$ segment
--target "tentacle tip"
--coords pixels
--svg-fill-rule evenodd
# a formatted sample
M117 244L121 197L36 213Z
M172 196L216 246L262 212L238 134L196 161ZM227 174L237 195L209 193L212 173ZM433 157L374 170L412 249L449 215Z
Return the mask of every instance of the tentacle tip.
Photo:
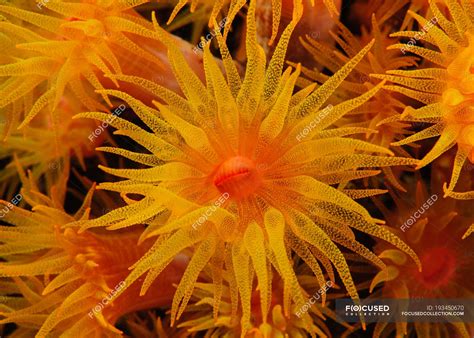
M415 170L419 170L423 168L425 165L426 164L421 163L417 163L419 164L413 163L417 165L415 166Z
M111 225L106 227L106 230L112 231L120 229L120 227L117 227L116 224L115 225Z
M395 187L400 191L404 193L407 193L407 189L402 186L402 185Z
M452 192L452 189L449 188L446 181L445 183L444 181L443 186L443 191L444 193L443 198L451 197L450 196Z
M60 228L63 229L69 228L70 229L72 227L76 226L76 222L72 222L74 223L68 223L60 225Z
M137 246L139 246L143 244L143 242L144 242L150 237L146 236L148 237L140 237L137 242Z
M420 261L416 255L415 253L415 257L412 257L416 264L418 268L418 271L421 272L422 272L422 265Z

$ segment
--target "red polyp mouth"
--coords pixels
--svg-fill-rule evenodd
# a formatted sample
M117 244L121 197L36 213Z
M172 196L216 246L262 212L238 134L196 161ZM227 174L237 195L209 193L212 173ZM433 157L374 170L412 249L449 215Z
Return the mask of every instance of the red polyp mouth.
M254 162L246 157L238 156L229 159L220 164L214 176L214 185L218 188L220 192L229 194L231 198L242 199L252 194L257 190L261 183L261 176L256 167Z
M429 250L421 257L421 261L423 269L421 273L421 280L424 286L428 289L433 289L445 286L452 280L456 269L456 256L452 251L444 247L437 247Z

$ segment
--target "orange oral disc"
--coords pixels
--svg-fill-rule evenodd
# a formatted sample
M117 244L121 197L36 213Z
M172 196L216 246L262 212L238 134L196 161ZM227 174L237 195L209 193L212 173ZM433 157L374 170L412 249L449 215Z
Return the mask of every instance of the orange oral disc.
M253 161L245 157L237 156L229 159L222 163L218 168L214 178L214 184L222 193L229 192L230 197L239 199L244 198L255 192L261 183L261 177Z

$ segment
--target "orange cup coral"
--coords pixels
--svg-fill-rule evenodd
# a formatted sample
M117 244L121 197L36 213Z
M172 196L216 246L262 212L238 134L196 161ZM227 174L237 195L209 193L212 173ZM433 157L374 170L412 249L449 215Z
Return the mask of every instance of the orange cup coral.
M474 49L474 6L468 2L448 1L444 2L451 17L445 16L442 11L434 1L430 1L430 6L434 18L424 18L414 12L409 12L424 29L419 32L401 32L394 35L412 38L407 45L395 44L389 48L394 49L404 49L420 56L433 65L433 67L415 70L396 70L388 71L386 75L373 75L379 78L391 81L397 85L385 87L404 94L425 104L420 108L407 107L401 117L401 121L427 122L435 125L393 144L402 145L433 137L439 136L438 140L434 146L418 164L418 168L424 167L456 144L458 148L451 179L445 190L445 195L459 199L474 199L474 192L457 192L453 191L464 163L468 160L474 162L473 110L474 76L473 71ZM438 50L415 45L417 41L429 43L435 46Z
M285 294L300 308L306 301L287 257L293 252L303 256L316 272L321 270L310 249L320 250L335 266L351 297L359 299L345 259L335 242L354 251L379 266L383 266L372 252L355 240L353 228L388 241L419 262L415 253L397 237L380 227L364 208L352 200L350 196L370 196L380 190L345 191L334 188L329 185L373 175L379 172L358 170L362 168L407 164L416 164L416 160L394 157L389 150L363 141L342 137L358 132L358 128L336 129L328 128L343 115L369 100L384 83L378 85L360 96L331 107L322 108L324 103L371 47L373 42L368 45L317 90L312 86L292 95L300 69L283 71L284 57L290 36L301 15L301 7L296 7L293 20L283 33L268 67L262 48L256 43L255 1L251 1L247 18L247 65L245 77L241 80L221 35L216 32L227 77L227 81L206 46L204 54L204 65L207 87L196 77L167 33L156 25L157 35L167 46L172 68L186 98L138 78L119 76L119 80L146 85L163 103L155 102L157 111L121 91L108 91L104 93L124 100L153 132L147 131L119 117L110 124L118 130L114 133L127 136L149 150L149 154L131 153L121 149L109 148L102 149L150 166L146 169L114 169L102 167L105 172L128 179L117 183L101 183L99 188L121 193L127 205L96 219L70 224L85 229L107 226L111 231L142 223L149 225L141 237L166 236L164 241L159 240L135 265L125 281L130 285L147 272L142 288L142 296L172 258L186 248L194 248L194 254L176 291L171 310L172 324L184 311L200 273L214 259L221 266L225 261L230 273L232 292L239 292L242 311L242 335L250 329L251 297L251 283L256 273L264 314L269 312L268 264L272 265L284 281ZM93 112L80 114L76 118L104 119L104 113ZM221 272L216 272L215 282L219 288ZM309 327L311 320L306 314L302 318ZM287 316L290 310L286 303L283 310ZM142 195L141 199L132 199L131 195Z
M0 226L0 256L3 261L0 266L2 304L0 324L17 323L24 335L40 337L65 335L73 337L84 336L115 336L122 332L113 326L119 318L126 313L167 304L171 299L171 284L177 282L182 273L182 268L186 261L178 262L169 266L166 272L155 284L160 283L160 287L154 287L147 299L139 303L135 301L140 289L126 284L124 280L128 273L128 267L141 257L150 247L150 240L136 247L136 243L141 233L138 229L125 233L101 234L88 231L79 233L73 228L61 229L63 225L79 219L88 219L93 188L89 191L81 208L72 217L58 206L63 204L65 180L62 184L53 188L51 197L38 193L36 185L26 184L29 189L23 189L19 195L34 207L33 211L23 210L4 201L0 201L2 208L1 219L9 225ZM110 305L110 300L119 290L125 294Z
M468 299L474 290L471 282L474 278L472 247L474 243L474 238L461 239L462 235L470 225L472 220L463 215L459 203L453 200L440 198L439 193L428 194L425 185L419 181L413 198L395 197L396 209L390 211L383 208L389 222L394 228L393 232L399 234L414 250L419 255L423 270L419 271L408 259L406 255L398 250L391 249L384 243L378 242L374 249L382 260L387 264L387 268L377 273L370 286L370 291L383 282L382 286L372 297L413 299L422 298L444 298L453 299L457 298ZM397 336L406 334L413 328L419 337L430 336L450 336L471 337L474 328L471 324L459 322L445 323L420 323L416 322L412 324L402 323L391 324L385 323L377 323L374 332L374 337L390 335L394 329ZM406 221L415 218L414 222Z

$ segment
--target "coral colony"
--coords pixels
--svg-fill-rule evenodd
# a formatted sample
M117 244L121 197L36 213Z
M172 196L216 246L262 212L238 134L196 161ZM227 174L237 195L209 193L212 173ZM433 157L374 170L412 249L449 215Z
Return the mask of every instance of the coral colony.
M13 0L0 2L0 337L281 337L474 337L474 314L470 320L451 319L426 321L397 319L369 321L360 309L392 310L388 304L360 305L365 301L456 300L472 306L463 310L472 314L474 301L474 98L474 3L470 0L226 0L206 1ZM338 313L337 301L348 301L343 312L356 312L357 320L350 320Z

